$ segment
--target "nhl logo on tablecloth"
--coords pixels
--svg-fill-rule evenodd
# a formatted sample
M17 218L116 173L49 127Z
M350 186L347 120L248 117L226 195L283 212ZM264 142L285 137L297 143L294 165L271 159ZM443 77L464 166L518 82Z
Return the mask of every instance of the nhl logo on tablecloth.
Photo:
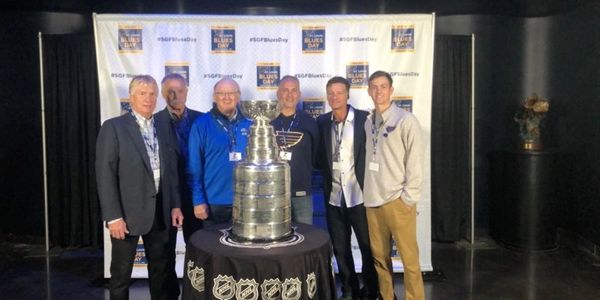
M187 264L187 269L186 273L189 280L193 288L197 290L199 292L203 292L205 288L204 283L205 281L204 272L203 268L194 267L194 263L191 259Z
M259 284L253 279L252 280L248 279L240 279L236 284L236 299L241 300L257 300L259 295L258 288Z
M288 278L290 279L286 279L282 285L282 299L285 300L296 300L300 298L302 293L301 286L302 285L301 281L297 278Z
M314 272L311 272L311 273L307 275L307 279L306 280L308 296L311 300L315 296L317 288L316 285L316 276Z
M215 298L222 300L227 300L231 299L235 296L236 286L236 282L232 276L219 275L213 280L214 284L212 291Z

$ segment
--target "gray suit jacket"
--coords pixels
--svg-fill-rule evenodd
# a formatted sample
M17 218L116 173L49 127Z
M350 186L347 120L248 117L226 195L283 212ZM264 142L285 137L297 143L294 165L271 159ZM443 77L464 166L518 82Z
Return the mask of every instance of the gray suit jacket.
M160 185L161 197L157 197L152 170L144 142L138 124L130 113L105 121L101 128L97 138L96 151L96 178L101 208L104 222L120 218L124 218L131 235L142 235L147 233L151 230L155 216L157 198L162 201L162 212L164 221L167 228L171 227L171 208L180 208L179 182L177 169L178 149L177 140L170 128L170 124L155 118L155 124L159 146L161 180Z

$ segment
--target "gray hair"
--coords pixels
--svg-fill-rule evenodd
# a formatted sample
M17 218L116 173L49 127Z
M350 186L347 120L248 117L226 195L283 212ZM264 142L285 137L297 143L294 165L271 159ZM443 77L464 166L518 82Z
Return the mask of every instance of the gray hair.
M152 76L148 75L135 75L130 82L129 87L129 93L131 94L134 89L139 85L141 84L154 85L158 90L158 86L156 81Z
M162 82L161 80L161 85L164 85L167 81L172 80L177 80L181 82L182 84L187 86L187 82L185 78L181 75L177 73L170 73L163 77Z

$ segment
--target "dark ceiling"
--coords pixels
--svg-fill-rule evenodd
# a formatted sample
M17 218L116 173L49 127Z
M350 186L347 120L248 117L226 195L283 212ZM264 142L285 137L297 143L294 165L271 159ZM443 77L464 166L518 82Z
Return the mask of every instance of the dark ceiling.
M553 15L567 12L586 3L599 0L496 0L372 0L368 1L362 0L329 1L325 0L171 0L64 0L59 1L37 0L4 0L0 5L1 10L24 11L47 11L89 13L93 12L102 13L140 13L153 14L162 13L171 14L175 13L188 14L238 14L261 15L308 14L366 14L389 13L424 13L435 12L439 15L474 14L500 15L526 17L536 17Z

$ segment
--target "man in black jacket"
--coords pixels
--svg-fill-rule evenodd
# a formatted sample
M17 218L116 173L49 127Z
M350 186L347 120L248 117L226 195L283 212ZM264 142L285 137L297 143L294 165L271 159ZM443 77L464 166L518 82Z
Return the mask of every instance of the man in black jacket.
M319 150L319 165L323 172L323 188L326 205L326 218L342 285L342 299L377 299L377 278L370 248L366 212L363 202L362 189L364 180L365 144L365 138L364 125L368 112L356 109L348 104L350 83L342 77L333 77L326 83L327 100L332 111L318 117L317 121L321 138ZM360 291L351 248L351 237L353 229L362 255L362 269L364 288Z

